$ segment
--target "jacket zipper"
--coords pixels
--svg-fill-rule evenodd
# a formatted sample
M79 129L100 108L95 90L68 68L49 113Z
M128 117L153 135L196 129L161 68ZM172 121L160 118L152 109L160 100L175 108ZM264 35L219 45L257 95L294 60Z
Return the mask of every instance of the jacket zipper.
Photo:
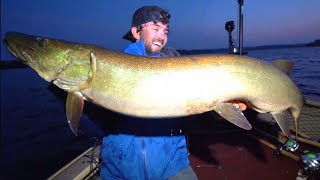
M143 164L144 174L146 180L148 180L147 166L146 163L146 154L145 143L144 138L142 135L141 140L142 155Z

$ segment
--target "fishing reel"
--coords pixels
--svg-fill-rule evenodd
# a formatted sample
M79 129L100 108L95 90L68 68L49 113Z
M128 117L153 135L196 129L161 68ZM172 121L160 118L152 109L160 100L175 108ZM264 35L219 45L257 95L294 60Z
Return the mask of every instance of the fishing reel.
M320 165L320 155L319 153L309 152L305 152L307 153L303 153L300 158L300 163L302 164L302 168L298 170L298 175L296 179L299 180L305 180L315 176L319 178L320 177L320 173L319 169Z
M300 177L311 177L314 173L320 169L320 155L319 153L311 152L306 152L299 150L298 151L299 145L297 141L292 139L288 139L280 150L281 152L281 149L285 149L285 150L293 153L297 151L301 154L300 159L301 165L302 163L302 168L300 173L298 173Z
M311 152L307 152L302 155L301 156L301 161L303 165L304 169L307 174L311 174L318 170L319 170L320 166L320 155L319 153Z
M284 144L284 145L276 150L276 154L279 154L277 155L281 154L281 150L283 149L290 152L294 152L298 150L299 146L299 144L296 140L292 139L288 139Z
M280 149L280 152L282 149L286 149L285 150L293 153L297 151L302 154L300 158L301 162L303 163L304 169L314 171L318 170L320 167L320 155L319 153L311 152L303 152L300 150L298 150L299 146L298 142L296 140L292 139L288 139L285 143Z
M320 168L320 153L311 152L307 152L297 149L299 148L299 144L296 140L292 139L288 139L284 144L283 146L277 149L276 153L279 154L280 154L282 149L286 150L286 151L294 153L296 152L300 154L300 164L302 168L303 169L300 169L298 173L298 177L301 179L306 179L313 176Z
M294 152L298 150L299 146L299 144L296 140L292 139L288 139L283 146L284 149L290 152Z
M320 155L319 153L311 152L302 152L302 154L300 158L301 161L305 170L313 172L319 170L320 166ZM280 149L280 151L283 147L286 151L292 152L296 152L298 150L299 146L298 142L297 141L292 139L288 139L284 145ZM301 152L300 150L299 152Z

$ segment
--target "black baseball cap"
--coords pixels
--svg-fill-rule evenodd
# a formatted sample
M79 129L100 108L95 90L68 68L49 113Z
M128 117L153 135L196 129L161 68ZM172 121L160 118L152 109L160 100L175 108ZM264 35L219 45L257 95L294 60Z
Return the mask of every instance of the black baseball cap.
M133 15L132 20L131 27L137 27L145 23L150 22L162 22L163 24L167 24L169 23L170 15L168 12L157 6L143 6L135 11ZM131 30L129 30L129 32L124 35L123 38L124 39L134 42L136 41L131 32Z

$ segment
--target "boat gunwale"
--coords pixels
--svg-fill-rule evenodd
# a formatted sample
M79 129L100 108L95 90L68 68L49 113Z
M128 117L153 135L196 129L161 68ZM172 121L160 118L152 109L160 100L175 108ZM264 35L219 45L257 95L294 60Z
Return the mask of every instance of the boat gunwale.
M313 96L307 95L303 95L303 96L305 99L307 105L312 105L313 106L320 107L320 98Z

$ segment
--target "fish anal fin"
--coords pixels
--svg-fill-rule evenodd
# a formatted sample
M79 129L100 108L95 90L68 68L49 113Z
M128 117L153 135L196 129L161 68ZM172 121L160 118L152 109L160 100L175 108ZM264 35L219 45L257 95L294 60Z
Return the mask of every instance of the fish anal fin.
M232 123L244 129L249 130L252 128L251 124L249 123L247 119L242 112L239 107L231 103L222 103L218 105L214 110L215 111L222 117Z
M289 138L291 138L290 130L288 120L287 122L286 113L285 111L283 112L275 113L271 113L274 118L276 121L278 125L284 134Z
M75 135L78 135L78 129L80 118L82 114L84 104L84 100L82 94L78 92L69 92L67 96L66 105L66 114L68 122L68 123L72 131Z

